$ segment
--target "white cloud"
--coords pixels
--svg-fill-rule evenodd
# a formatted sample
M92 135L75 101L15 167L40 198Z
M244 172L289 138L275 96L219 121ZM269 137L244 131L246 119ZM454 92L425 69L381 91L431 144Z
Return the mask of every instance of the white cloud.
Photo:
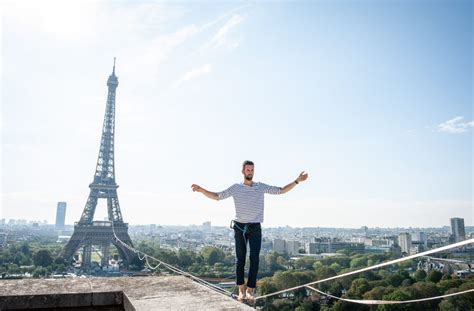
M245 18L240 15L236 14L231 17L217 32L214 36L211 41L215 47L219 47L223 46L228 48L233 49L239 46L239 45L243 38L234 39L236 38L229 38L229 32L243 21Z
M179 80L176 84L175 87L179 86L185 82L199 78L208 74L211 73L212 69L212 65L210 64L205 64L201 66L185 73Z
M463 122L464 117L458 116L454 118L453 118L438 125L438 131L441 132L445 132L453 134L463 133L468 131L470 127L471 128L474 127L474 121L467 122Z
M192 24L184 26L177 30L171 33L161 34L145 41L141 41L135 45L126 47L121 49L121 53L126 54L125 59L134 59L134 61L130 62L120 69L122 73L131 75L132 74L147 72L150 74L150 79L156 78L156 74L160 72L159 67L168 60L179 47L188 43L193 44L199 44L192 40L204 33L207 37L207 30L213 28L230 14L230 11L204 24ZM229 31L244 20L242 16L235 14L218 30L214 36L207 40L200 50L201 52L210 46L217 47L224 47L230 50L237 48L242 41L242 37L234 38L229 38ZM200 76L210 73L212 68L210 64L204 66L186 74L174 85L175 87L188 80L194 79L195 75ZM139 16L145 14L141 9L138 13L134 14ZM178 18L178 13L173 14L169 13L168 15ZM232 10L231 12L241 9L241 7ZM166 16L165 12L160 13Z
M161 35L150 41L141 42L141 45L124 48L121 53L126 54L125 59L134 59L126 64L121 69L124 74L136 74L149 72L152 75L157 72L160 65L168 59L175 49L200 31L199 27L192 25L188 25L172 33Z

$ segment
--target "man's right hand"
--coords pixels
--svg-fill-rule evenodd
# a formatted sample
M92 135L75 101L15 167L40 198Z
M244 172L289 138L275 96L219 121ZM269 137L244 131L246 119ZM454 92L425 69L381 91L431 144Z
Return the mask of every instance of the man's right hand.
M214 200L219 200L218 194L214 192L211 192L203 188L198 185L194 184L193 183L191 187L194 193L195 192L199 192L203 194L207 197Z
M194 193L195 192L202 192L202 188L198 185L194 184L193 183L191 187Z

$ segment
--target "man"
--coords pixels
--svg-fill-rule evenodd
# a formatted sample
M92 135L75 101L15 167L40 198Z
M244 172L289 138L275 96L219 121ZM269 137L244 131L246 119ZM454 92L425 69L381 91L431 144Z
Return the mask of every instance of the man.
M195 184L191 185L193 192L200 192L209 198L216 200L222 200L232 196L234 200L236 215L233 224L236 253L236 283L239 287L239 300L255 299L255 291L259 262L259 256L261 245L261 223L263 222L264 210L264 194L282 194L288 192L301 182L305 181L308 177L307 173L303 172L292 182L283 187L270 186L260 182L253 182L254 168L254 163L251 161L245 161L242 166L242 172L244 176L243 183L233 185L227 189L221 192L211 192ZM247 245L247 241L250 247L250 264L247 283L245 287L244 276L244 269L246 257Z

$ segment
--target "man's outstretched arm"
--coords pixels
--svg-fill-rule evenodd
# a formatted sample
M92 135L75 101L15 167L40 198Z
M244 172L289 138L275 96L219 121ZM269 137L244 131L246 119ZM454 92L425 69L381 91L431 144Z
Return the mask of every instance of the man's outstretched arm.
M195 192L199 192L203 194L207 197L211 199L218 200L219 200L218 194L214 192L209 191L199 186L200 185L193 184L191 187L194 193Z
M283 187L281 190L281 194L282 194L286 193L292 189L298 184L301 182L305 181L308 177L308 174L303 171L296 179L296 180Z

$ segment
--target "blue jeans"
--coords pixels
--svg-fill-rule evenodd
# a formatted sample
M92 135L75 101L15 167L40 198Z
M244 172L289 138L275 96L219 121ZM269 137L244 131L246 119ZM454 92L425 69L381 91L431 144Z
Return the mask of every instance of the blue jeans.
M259 255L261 247L261 240L262 236L260 223L242 223L234 221L233 227L234 231L236 255L236 285L244 285L244 270L246 258L247 246L247 241L250 248L249 260L250 258L250 264L247 283L247 287L254 288L256 287L256 283L259 265Z

